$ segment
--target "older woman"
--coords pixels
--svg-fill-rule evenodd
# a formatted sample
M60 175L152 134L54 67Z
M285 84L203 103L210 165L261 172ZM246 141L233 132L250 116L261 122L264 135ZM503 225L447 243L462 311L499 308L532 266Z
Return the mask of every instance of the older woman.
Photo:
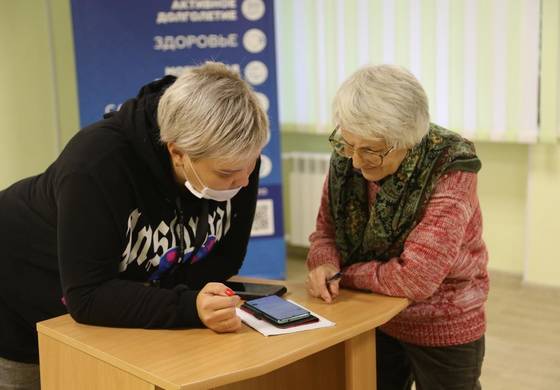
M0 288L0 387L28 383L29 389L38 385L36 322L69 312L77 322L107 326L157 328L205 326L218 332L234 332L242 325L234 310L240 298L220 283L238 272L245 255L256 204L259 156L269 134L267 117L250 87L221 63L208 63L184 73L180 78L167 77L144 86L137 97L126 102L119 111L77 133L54 163L43 174L20 181L0 193L0 244L2 248Z
M325 184L315 232L310 236L311 246L307 260L309 271L307 282L309 293L330 302L338 296L339 286L367 290L392 296L407 297L410 301L409 307L377 331L377 369L379 389L409 389L415 380L417 389L480 389L479 378L484 352L485 315L484 308L488 290L487 251L482 236L482 217L476 190L478 171L481 165L472 144L458 135L429 122L428 105L424 90L412 74L400 67L383 65L366 67L358 71L342 84L334 100L334 118L337 125L329 139L334 150Z

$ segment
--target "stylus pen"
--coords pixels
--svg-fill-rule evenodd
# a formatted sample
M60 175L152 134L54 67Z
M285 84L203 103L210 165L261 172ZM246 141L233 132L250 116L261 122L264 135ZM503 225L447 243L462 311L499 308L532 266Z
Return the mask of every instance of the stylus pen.
M342 276L342 272L340 271L338 272L332 276L328 278L327 277L326 283L329 283L336 280L340 279Z

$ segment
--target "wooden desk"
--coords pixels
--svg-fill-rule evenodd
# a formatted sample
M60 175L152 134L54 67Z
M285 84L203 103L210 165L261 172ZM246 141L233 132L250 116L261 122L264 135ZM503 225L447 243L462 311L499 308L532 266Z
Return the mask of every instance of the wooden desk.
M285 284L289 287L286 296L336 323L335 327L278 336L265 337L245 325L238 333L217 334L207 329L161 330L127 329L91 326L79 324L66 315L38 323L42 390L87 389L119 390L200 389L216 388L223 389L376 389L375 340L375 328L389 320L407 306L407 299L343 290L335 303L330 305L308 296L302 284Z

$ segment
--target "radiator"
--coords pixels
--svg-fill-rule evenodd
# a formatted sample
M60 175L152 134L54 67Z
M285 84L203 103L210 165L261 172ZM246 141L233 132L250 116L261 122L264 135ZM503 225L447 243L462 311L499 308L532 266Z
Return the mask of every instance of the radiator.
M287 163L288 171L288 204L289 216L288 231L286 235L287 242L291 245L305 247L309 246L308 236L315 230L316 217L319 209L323 185L328 170L330 154L326 153L313 153L291 152L283 154L282 158Z

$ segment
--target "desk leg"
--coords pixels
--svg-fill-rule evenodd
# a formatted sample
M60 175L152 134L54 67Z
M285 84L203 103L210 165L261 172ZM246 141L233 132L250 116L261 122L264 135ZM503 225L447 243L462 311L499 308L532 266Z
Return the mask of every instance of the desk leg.
M345 361L346 383L346 390L376 389L376 361L375 330L371 330L363 333L345 342Z

